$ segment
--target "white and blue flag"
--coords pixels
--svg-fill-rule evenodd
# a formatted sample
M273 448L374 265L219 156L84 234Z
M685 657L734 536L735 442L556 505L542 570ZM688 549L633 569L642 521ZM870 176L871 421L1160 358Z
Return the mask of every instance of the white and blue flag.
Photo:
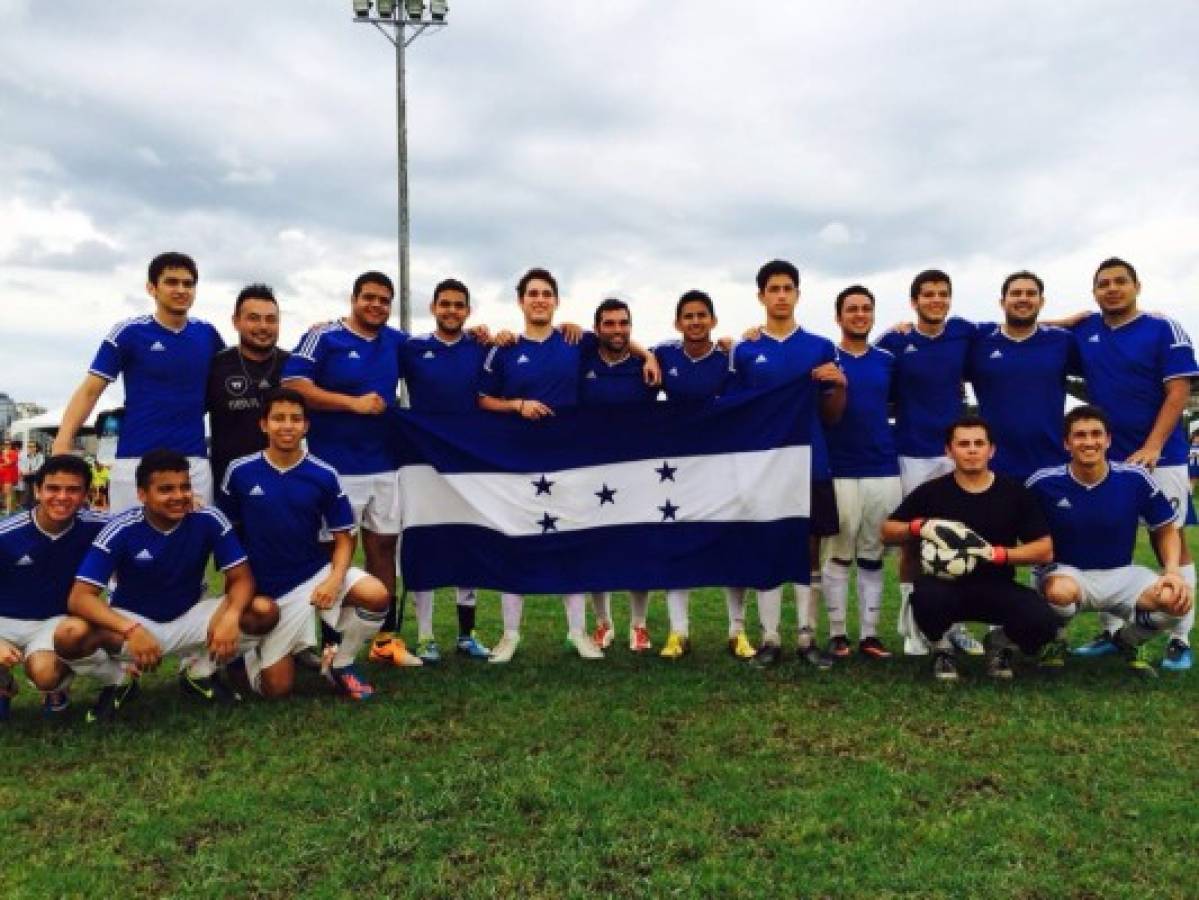
M763 392L746 393L706 402L567 409L539 422L487 412L459 414L394 413L401 438L400 486L403 509L401 562L406 588L416 591L463 583L517 593L736 586L770 588L788 581L806 581L811 458L809 442L815 391L810 383L798 382Z

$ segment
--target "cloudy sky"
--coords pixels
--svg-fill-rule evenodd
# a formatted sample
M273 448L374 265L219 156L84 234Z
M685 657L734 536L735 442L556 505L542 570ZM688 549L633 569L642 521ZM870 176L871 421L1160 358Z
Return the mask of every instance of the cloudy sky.
M613 293L633 302L635 330L646 343L670 335L674 299L686 288L704 287L716 298L722 331L736 333L759 318L752 278L762 260L793 258L803 271L802 323L832 337L831 297L852 280L876 289L881 323L907 317L906 285L920 268L942 266L954 276L956 311L971 318L993 318L1002 275L1027 266L1046 277L1050 315L1088 307L1091 269L1105 255L1126 255L1141 269L1144 306L1169 312L1199 335L1199 20L1192 0L1009 2L714 2L710 0L451 0L450 28L417 41L408 51L414 307L422 311L433 283L451 273L472 285L477 318L496 326L517 326L512 284L528 265L546 265L561 277L564 318L585 322L598 299ZM149 310L143 267L160 249L188 250L202 267L196 312L232 336L227 317L238 286L261 279L274 285L284 304L284 344L292 345L304 325L342 313L353 275L369 267L395 272L395 140L392 50L370 27L351 22L349 0L175 3L0 0L0 391L55 407L65 401L111 323Z

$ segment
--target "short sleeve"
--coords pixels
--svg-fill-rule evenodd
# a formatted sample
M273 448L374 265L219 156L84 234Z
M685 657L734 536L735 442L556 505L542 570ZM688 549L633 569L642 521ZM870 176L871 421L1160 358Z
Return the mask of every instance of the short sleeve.
M925 482L901 501L900 505L887 517L895 521L908 522L918 518L931 518L931 493L934 488L934 482Z
M247 556L231 524L223 514L210 508L201 512L209 517L214 538L212 554L217 568L221 571L226 571L247 560Z
M220 490L218 506L234 523L240 523L242 518L241 499L236 483L238 470L231 466L226 472Z
M1148 525L1151 530L1165 526L1175 521L1177 517L1169 500L1155 482L1146 474L1139 482L1138 511L1140 516Z
M121 372L122 355L117 342L118 336L109 336L101 344L89 368L89 372L110 382L115 381Z
M355 527L355 520L350 503L341 487L339 479L330 472L330 479L322 495L321 512L329 532L352 531Z
M283 365L280 378L281 382L296 379L302 379L315 382L318 360L322 352L324 343L321 339L324 331L315 331L304 336Z
M87 582L103 589L107 586L115 570L115 560L112 548L106 548L93 544L84 556L76 576L77 580Z
M1051 533L1041 504L1032 491L1017 483L1013 483L1013 489L1016 494L1016 507L1019 511L1018 526L1018 535L1022 543L1028 543L1043 538Z
M1193 378L1199 375L1192 343L1188 335L1182 326L1170 319L1164 319L1162 331L1163 352L1163 382L1179 378Z

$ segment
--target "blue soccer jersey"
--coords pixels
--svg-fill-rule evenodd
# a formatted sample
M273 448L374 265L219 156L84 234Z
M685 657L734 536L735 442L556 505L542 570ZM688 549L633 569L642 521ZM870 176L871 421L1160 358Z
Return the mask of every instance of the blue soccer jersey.
M642 360L629 354L617 362L609 362L602 357L598 340L592 335L587 335L580 344L580 365L579 402L581 406L600 406L650 402L655 399L659 389L647 385L644 380Z
M412 410L423 412L458 412L476 409L483 364L489 349L465 332L454 343L447 343L433 333L421 336L413 336L401 346L402 369Z
M31 621L42 621L67 612L67 600L76 572L96 537L109 521L109 516L81 508L68 529L54 536L39 529L31 512L24 512L0 522L0 617Z
M1188 474L1191 479L1199 479L1199 446L1193 445L1189 446L1188 469Z
M1063 446L1062 431L1066 398L1066 375L1080 372L1074 338L1066 329L1041 325L1027 338L1015 340L1007 336L999 325L980 325L969 354L966 373L974 388L981 416L993 427L997 450L990 467L995 471L1023 480L1039 469L1063 464L1069 457Z
M1143 468L1112 462L1106 477L1096 485L1084 485L1074 478L1068 465L1042 469L1029 478L1027 485L1037 498L1049 523L1053 544L1054 560L1082 570L1112 569L1129 565L1132 561L1138 526L1142 518L1153 529L1172 522L1176 516L1171 504Z
M737 390L758 390L796 381L806 381L812 384L811 370L825 363L836 361L837 353L835 345L827 339L808 332L797 326L786 338L776 338L763 331L758 338L741 342L734 348L732 361L733 383ZM824 428L819 412L819 405L814 403L812 429L812 477L817 481L831 478Z
M899 472L896 447L888 410L895 360L889 352L875 347L870 347L859 356L839 348L838 361L847 378L847 404L839 423L824 426L833 478L862 478L896 476Z
M226 346L216 329L206 322L190 318L178 332L164 326L151 315L126 320L116 325L100 345L89 371L110 383L123 375L125 394L125 410L116 453L119 458L137 458L155 448L166 448L191 456L206 456L204 420L207 380L213 357Z
M333 468L309 454L288 469L278 469L262 452L237 459L230 465L222 485L222 493L231 518L239 525L259 593L275 598L281 597L319 572L329 561L329 553L319 541L322 523L332 532L353 530L355 523L353 512Z
M402 332L385 325L374 337L365 338L339 322L312 331L303 338L284 366L281 381L304 379L327 391L357 397L376 392L391 406L396 406L399 383L402 376L401 347L409 338ZM394 452L391 446L391 432L385 416L314 410L310 413L310 428L307 438L309 448L343 475L363 475L389 471L395 468Z
M681 339L663 343L654 348L662 373L662 389L668 401L696 401L713 398L723 393L730 379L730 356L714 343L709 351L701 357L693 358L686 353Z
M85 556L76 575L77 579L104 588L115 574L117 583L111 597L112 605L158 622L174 622L205 596L207 562L211 556L220 570L225 571L245 561L246 556L227 518L215 508L207 507L188 513L170 532L162 532L146 521L142 507L136 507L118 515L102 530Z
M970 343L975 333L975 325L955 317L947 320L941 334L931 338L914 329L904 334L892 330L881 337L876 345L894 355L896 363L893 397L895 405L897 451L903 457L930 458L944 455L946 429L961 415L963 407L963 382Z
M543 341L532 340L522 335L515 344L505 347L494 347L487 356L479 390L480 395L496 398L537 400L556 410L578 405L581 350L579 345L571 346L556 329Z
M1142 314L1118 327L1108 327L1099 313L1092 313L1073 328L1090 399L1107 413L1112 423L1112 458L1123 460L1139 449L1152 429L1165 397L1165 383L1176 378L1196 378L1199 372L1190 338L1173 320ZM1166 441L1158 466L1181 466L1187 463L1187 443L1181 420Z

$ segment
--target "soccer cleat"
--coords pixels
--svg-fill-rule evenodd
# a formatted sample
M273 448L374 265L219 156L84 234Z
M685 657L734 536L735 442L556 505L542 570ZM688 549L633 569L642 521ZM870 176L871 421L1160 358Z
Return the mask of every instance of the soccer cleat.
M391 632L379 632L372 641L367 660L373 663L392 663L392 656L394 636Z
M1128 666L1134 673L1143 678L1150 679L1157 679L1157 674L1148 657L1148 644L1144 643L1134 646L1126 644L1117 637L1115 642L1119 652L1125 657Z
M814 641L804 646L798 646L797 651L798 658L819 671L828 671L834 667L834 657L824 652Z
M469 635L460 635L456 643L456 652L460 655L473 659L480 659L485 660L489 658L491 651L478 640L476 633L472 631Z
M1115 642L1111 633L1103 631L1094 639L1071 650L1072 655L1086 658L1107 656L1119 653L1120 649Z
M436 665L440 663L442 658L439 647L434 639L423 639L418 642L416 649L416 655L424 665Z
M491 650L488 660L489 663L502 664L510 662L514 655L520 642L520 638L519 634L511 634L505 633L500 640Z
M337 690L351 700L356 701L365 701L371 698L375 692L373 686L364 679L354 663L345 666L331 669L329 675L331 681Z
M108 685L102 688L93 706L88 710L85 720L89 725L113 720L123 708L135 700L140 692L139 682L137 678L131 678L119 685Z
M956 661L951 651L939 650L933 653L932 668L933 677L938 681L947 682L956 682L959 677Z
M1171 638L1166 647L1163 659L1161 663L1161 669L1169 671L1185 671L1191 669L1193 665L1193 653L1191 647L1180 639L1176 638Z
M1006 646L999 648L993 652L988 654L987 665L987 672L990 677L997 680L1010 680L1014 678L1013 655L1011 648Z
M592 635L592 641L602 650L608 650L614 641L614 630L611 622L606 622L602 621L597 623L596 627Z
M51 718L66 712L69 707L69 696L65 690L58 690L43 693L42 712L45 717Z
M763 643L758 649L748 663L755 668L764 669L773 667L778 665L782 657L782 652L779 644L769 643Z
M567 643L575 649L580 658L590 660L605 659L604 652L585 631L580 631L567 634Z
M755 650L753 646L749 641L744 631L740 631L736 634L728 639L728 648L731 655L740 660L746 661L751 660L755 657Z
M986 652L983 644L971 635L972 634L963 626L951 629L947 637L957 650L971 656L982 656Z
M1069 651L1068 646L1064 640L1053 640L1042 646L1038 659L1038 667L1044 669L1060 669L1064 668Z
M851 648L850 643L846 635L835 635L830 638L827 653L831 656L837 658L847 658L851 653Z
M664 646L659 655L665 659L677 660L691 652L691 646L689 637L684 636L676 632L670 632Z
M181 690L186 694L211 705L228 705L242 702L242 697L240 693L225 683L223 679L216 675L201 677L194 676L190 671L180 673L179 680Z
M652 643L649 636L648 629L644 626L635 626L630 629L629 640L629 648L632 652L639 653L647 652L652 650Z
M861 655L875 659L888 659L892 657L892 654L881 641L880 639L874 636L870 636L859 641L858 650Z

